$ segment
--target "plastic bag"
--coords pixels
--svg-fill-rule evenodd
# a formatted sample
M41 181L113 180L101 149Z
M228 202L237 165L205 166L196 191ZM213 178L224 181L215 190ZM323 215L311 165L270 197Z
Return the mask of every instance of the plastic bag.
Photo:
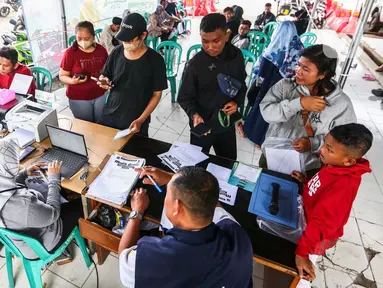
M263 155L265 155L267 161L267 157L266 148L282 149L287 150L295 150L292 144L292 143L295 139L282 138L274 137L267 137L262 145L262 151ZM305 160L306 156L304 155L307 153L299 153L299 160L301 169L301 173L305 174ZM289 174L293 171L291 171L286 174ZM281 163L281 168L283 164L284 163ZM282 171L278 171L276 172L280 172Z
M297 214L297 229L292 229L287 227L268 220L266 220L260 217L257 217L257 221L259 228L266 232L277 236L285 239L296 244L299 239L306 228L306 221L304 213L303 200L302 196L298 194L297 203L298 207Z

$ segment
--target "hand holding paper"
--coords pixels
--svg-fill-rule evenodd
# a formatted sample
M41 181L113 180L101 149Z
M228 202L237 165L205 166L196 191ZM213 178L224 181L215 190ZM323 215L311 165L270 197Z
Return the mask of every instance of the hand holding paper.
M113 139L113 140L117 140L124 137L128 135L134 131L134 128L133 130L131 129L124 129L126 130L119 131L115 136Z

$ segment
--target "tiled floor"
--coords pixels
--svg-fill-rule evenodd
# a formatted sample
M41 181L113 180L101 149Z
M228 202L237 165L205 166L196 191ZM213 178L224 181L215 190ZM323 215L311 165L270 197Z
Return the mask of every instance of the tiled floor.
M351 70L349 78L344 90L352 100L359 122L367 126L374 133L374 144L367 156L371 162L373 173L364 176L350 219L345 228L345 234L335 247L327 252L325 257L321 258L316 269L317 278L314 283L314 287L322 288L343 287L374 287L383 288L383 192L383 160L382 156L383 144L383 112L380 100L370 94L371 89L380 87L377 82L367 82L362 79L362 75L367 72L367 68L358 61L358 67ZM170 100L169 89L164 94L160 103L152 115L149 133L150 137L164 141L171 142L178 140L188 142L189 138L188 118L178 104L172 104ZM62 267L52 266L42 275L47 287L96 287L96 272L94 266L87 270L78 249L74 247L77 256L74 262ZM118 259L113 256L109 256L105 264L98 267L100 287L122 287L119 280ZM257 164L259 159L260 153L249 140L238 137L238 160L248 163ZM320 42L330 45L337 49L340 57L344 58L344 52L348 50L344 41L331 31L316 31ZM14 274L16 281L16 287L29 287L21 263L16 258L14 262ZM199 43L199 38L196 32L199 20L195 19L192 23L194 34L179 41L183 47L185 56L187 50L192 44ZM65 91L62 89L56 92L60 99L59 112L64 115L71 116L65 95ZM254 287L263 287L263 266L256 263L254 270ZM6 272L4 259L0 258L0 287L7 287ZM60 120L61 125L68 125L68 121Z

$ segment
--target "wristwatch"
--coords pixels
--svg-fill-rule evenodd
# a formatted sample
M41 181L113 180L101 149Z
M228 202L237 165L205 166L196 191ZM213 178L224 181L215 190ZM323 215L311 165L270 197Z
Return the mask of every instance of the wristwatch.
M130 212L132 213L130 213L128 218L130 219L134 219L138 218L138 219L142 220L143 216L138 212L134 210L132 211Z

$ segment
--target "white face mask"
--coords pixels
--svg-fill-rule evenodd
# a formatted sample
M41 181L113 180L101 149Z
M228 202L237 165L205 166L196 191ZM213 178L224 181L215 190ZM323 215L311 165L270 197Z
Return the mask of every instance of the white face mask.
M141 43L142 42L138 41L134 43L123 43L124 49L129 52L132 51L136 50L137 49L141 46Z
M78 44L80 46L84 49L88 49L89 48L93 45L93 41L79 41Z

